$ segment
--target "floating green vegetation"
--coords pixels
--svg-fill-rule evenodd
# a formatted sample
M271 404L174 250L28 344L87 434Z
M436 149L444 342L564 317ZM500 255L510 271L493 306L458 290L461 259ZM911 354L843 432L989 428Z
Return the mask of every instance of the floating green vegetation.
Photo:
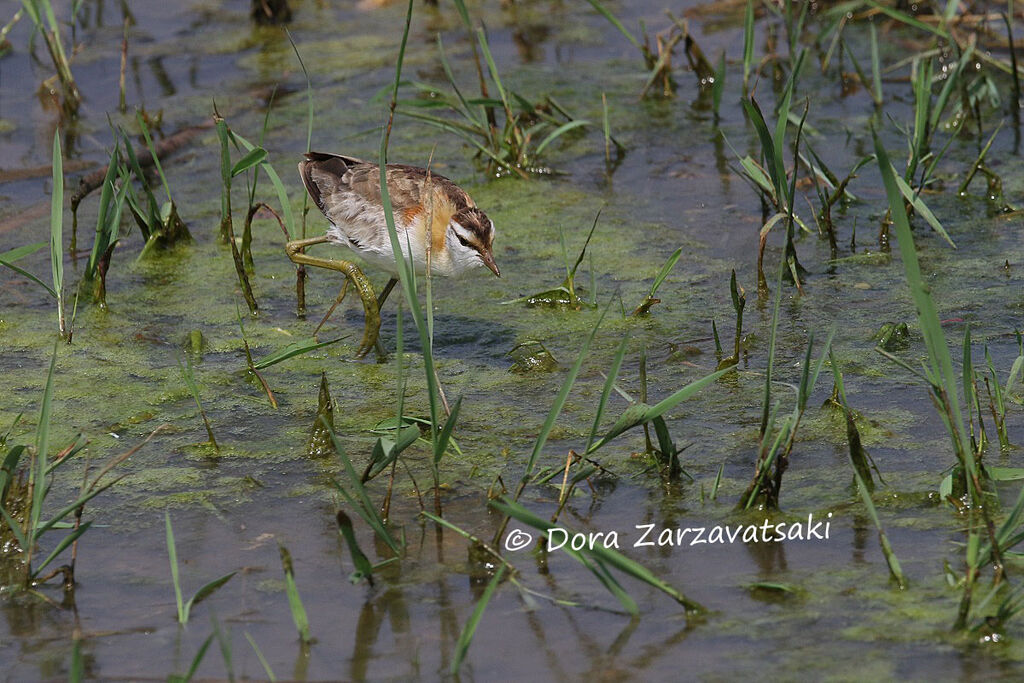
M44 289L50 298L3 310L4 372L12 397L36 387L43 339L53 340L51 299L57 301L59 332L70 342L76 315L66 296L91 283L97 306L87 309L72 353L55 352L35 432L19 433L21 416L0 440L2 584L24 588L60 575L73 583L75 547L90 527L83 506L112 481L86 472L81 487L65 475L88 454L76 429L96 432L99 448L165 419L175 422L165 450L131 473L118 491L128 510L162 510L179 623L234 574L219 578L184 602L168 506L265 507L268 495L287 501L279 511L326 527L331 554L366 598L356 629L360 649L385 597L436 605L424 576L468 572L473 594L446 616L437 671L459 675L489 618L484 610L511 594L532 610L538 599L569 608L601 602L552 571L571 557L612 597L613 612L636 615L663 595L682 606L680 629L746 637L756 619L782 619L779 633L757 636L758 656L816 615L809 595L827 595L828 612L845 615L836 632L856 649L930 639L958 598L957 634L990 643L1018 630L1024 590L1014 573L1024 536L1024 496L1000 501L1024 476L1013 460L1024 366L1024 341L1010 336L1020 304L1002 285L1019 281L1013 218L1020 165L997 158L1011 134L994 120L1020 107L1013 39L1015 9L981 19L968 3L940 3L912 15L887 3L714 3L686 15L723 11L731 44L712 66L681 19L659 34L632 33L597 0L589 4L641 52L646 71L609 60L608 78L538 100L516 94L572 80L560 67L497 68L510 44L488 34L456 0L470 39L456 62L452 35L423 48L410 41L410 2L376 160L386 163L396 110L465 141L488 170L473 194L503 221L510 277L496 284L434 282L403 259L386 184L381 196L401 289L392 359L366 334L357 356L377 347L379 363L348 362L351 348L317 339L316 321L293 320L280 284L295 271L281 252L275 219L295 257L312 244L267 150L301 148L301 101L278 128L269 127L271 105L205 124L218 154L189 157L190 180L170 185L161 162L170 141L143 111L114 129L113 147L70 204L100 188L94 240L83 264L64 260L63 185L81 162L64 125L38 178L52 176L49 283L36 275L47 240L0 252L0 264ZM540 544L530 556L554 595L534 591L535 573L513 564L506 534L513 521L540 533L590 534L624 509L667 525L686 514L793 516L826 505L852 517L854 562L832 553L808 570L803 552L761 545L720 576L700 559L701 585L680 578L660 554L636 560L598 543L557 556ZM369 125L390 38L355 35L341 60L335 39L304 42L327 97L347 103L321 111L323 134ZM321 610L303 608L289 552L279 545L284 578L254 585L287 597L301 646L293 677L303 678ZM573 162L570 177L527 181L490 175L528 176L589 124L567 109L601 120L604 148ZM215 621L209 638L190 641L176 681L193 677L216 639L229 678L236 674L231 634ZM266 55L289 54L284 36L262 29L216 47L221 54L269 40L235 65L264 71ZM947 432L936 436L888 361L921 378ZM743 282L754 282L755 246L726 234L708 215L757 229L758 306L748 310ZM559 224L584 226L604 200L617 220L596 235L597 217L573 260ZM190 248L157 252L189 237L175 202L199 225L215 225L214 172L220 172L221 229L198 234ZM111 257L128 247L129 222L143 233L139 260L108 280ZM827 105L801 108L803 91L824 92L833 85L847 98L840 121ZM724 133L739 147L736 174L757 192L732 200ZM72 681L89 677L89 642L79 634L69 642ZM611 191L624 148L611 134L653 146L651 160L631 158ZM635 98L684 92L682 49L697 82L694 102ZM395 136L413 156L431 148L417 124ZM819 413L810 399L828 361L835 387ZM724 275L730 299L735 335L706 324L711 310L727 310ZM318 573L305 576L304 589L329 598L339 591ZM440 148L430 163L448 173L465 148ZM300 57L306 81L306 149L313 135L313 84ZM394 28L393 8L375 8L362 25ZM68 367L76 380L53 406L53 380ZM527 9L504 10L500 31L521 29ZM502 309L500 286L538 292ZM904 632L874 614L879 604L915 626ZM305 309L305 260L297 257L297 311ZM985 283L985 295L956 291L961 276ZM668 196L682 182L709 206ZM209 441L194 442L192 396ZM953 359L945 335L963 326L962 347ZM275 679L267 657L245 632L263 673ZM636 622L630 622L608 657L621 657ZM910 296L893 283L894 262L902 262ZM369 297L366 329L380 324L380 305ZM419 77L445 86L402 80L409 65L423 65ZM766 257L779 268L772 293L764 274ZM179 378L167 352L185 347ZM882 555L861 555L876 530ZM428 532L447 556L423 553ZM315 305L330 306L332 292L310 291ZM935 464L946 443L952 443L955 462ZM689 152L714 147L715 167ZM542 284L561 256L565 275ZM859 175L877 162L883 183ZM896 63L893 37L912 54ZM957 533L966 541L950 552L944 539ZM590 285L576 280L589 257ZM241 318L239 297L257 317ZM340 138L364 144L364 130ZM256 130L249 142L232 128Z

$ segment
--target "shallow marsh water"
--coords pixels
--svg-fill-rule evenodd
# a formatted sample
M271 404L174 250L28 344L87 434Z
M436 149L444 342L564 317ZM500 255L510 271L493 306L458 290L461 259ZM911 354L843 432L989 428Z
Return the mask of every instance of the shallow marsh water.
M435 282L436 359L448 397L464 396L455 436L462 452L441 461L445 518L485 539L502 521L485 503L496 477L516 483L555 394L599 311L543 310L504 302L557 286L564 276L559 226L573 256L603 206L580 280L589 290L591 262L599 305L615 300L541 459L545 467L560 468L569 449L584 446L607 370L623 333L633 334L619 385L638 396L638 357L646 346L650 398L659 399L715 369L711 321L731 340L730 269L747 292L744 351L737 371L668 414L690 481L666 487L644 457L642 431L629 432L598 455L613 476L599 477L567 506L561 521L573 529L619 532L622 550L710 610L695 618L653 589L624 578L642 613L631 619L591 575L565 554L508 553L525 586L574 607L500 587L485 613L460 675L468 680L502 678L734 678L771 672L781 678L1020 677L1024 623L1012 621L998 644L950 634L960 593L946 585L942 562L962 566L962 520L938 499L937 487L954 457L939 418L919 381L874 352L872 335L886 322L916 321L897 254L879 251L876 234L886 201L876 166L867 166L850 186L860 199L837 216L841 261L829 263L828 243L810 234L797 244L809 274L803 295L786 285L781 309L776 394L788 410L809 331L821 343L833 324L850 404L862 414L861 437L888 483L875 496L881 519L911 584L902 592L891 583L873 527L853 489L842 416L820 407L832 388L826 370L812 396L784 482L778 520L831 519L829 540L630 549L641 524L669 528L762 522L766 515L733 512L755 466L771 306L755 295L759 198L728 166L737 164L717 129L743 154L758 144L739 107L742 13L706 13L698 3L682 3L709 59L725 49L730 60L719 123L690 70L677 67L678 95L671 100L638 100L645 77L638 52L586 3L528 2L469 8L485 24L505 83L529 96L553 95L578 117L601 121L601 93L607 93L611 131L627 148L621 164L608 176L599 127L554 145L547 161L565 176L488 180L459 141L399 115L388 158L433 167L464 186L498 226L495 255L504 276ZM134 446L161 423L170 425L120 468L129 476L85 508L96 524L80 543L73 601L52 586L41 589L56 605L29 595L0 595L0 667L11 680L65 676L76 628L90 677L141 679L185 671L216 618L231 640L235 675L265 676L244 635L251 634L279 678L334 680L436 678L447 673L456 641L488 579L460 536L421 524L411 479L400 476L391 518L407 537L407 556L380 571L375 587L349 584L352 563L334 523L339 462L305 456L322 371L335 398L334 425L359 470L377 437L369 430L395 413L398 363L353 362L363 316L350 301L321 336L346 340L265 370L278 410L248 377L235 311L244 310L229 252L216 240L220 209L217 140L212 130L164 163L170 187L196 242L136 263L142 240L134 229L112 255L106 311L81 303L72 344L58 350L54 417L55 444L84 432L95 462ZM305 81L284 34L249 23L247 1L190 4L132 2L127 102L162 114L167 133L209 119L213 98L235 131L254 140L262 124L265 89L280 84L265 143L299 213L302 189L292 169L305 145ZM1018 352L1013 332L1024 320L1024 231L1019 215L1000 215L976 180L969 198L954 191L985 139L966 133L938 167L946 187L926 198L959 246L956 250L915 220L917 247L953 348L969 322L977 350L986 343L1003 378ZM304 1L290 26L316 89L312 148L374 158L387 103L376 95L392 78L405 6L357 7ZM52 301L7 269L0 276L0 429L25 412L11 442L31 441L56 326ZM90 168L107 161L107 112L115 118L122 12L115 2L86 2L74 66L85 101L74 135L65 140L67 162ZM294 316L294 276L276 223L255 222L255 289L261 315L245 319L246 335L257 359L310 332L337 293L338 277L310 271L307 320ZM57 113L33 95L49 70L26 55L29 30L24 20L10 35L14 51L0 61L0 164L4 171L46 166ZM862 90L843 97L835 78L807 68L797 95L811 95L808 139L833 169L844 172L871 149L870 122L879 127L897 164L905 153L895 127ZM416 7L406 60L407 78L443 84L434 35L440 31L461 83L475 83L468 40L452 6ZM44 175L0 184L0 251L46 239L49 179ZM240 573L178 627L164 541L163 511L172 512L185 593L231 570ZM1018 133L1009 120L989 153L1011 203L1024 196ZM316 643L304 651L295 639L276 545L289 547ZM192 358L202 400L222 450L214 452L177 366L193 329L205 340ZM512 375L507 351L528 340L540 340L561 366L551 374ZM407 328L407 412L427 414L422 360ZM642 299L661 264L681 245L683 253L647 319L621 317ZM913 103L905 68L886 81L886 114L906 125ZM642 18L653 32L667 25L660 2L613 7L631 29ZM522 502L547 517L558 499L556 487L531 486ZM407 459L420 488L429 485L429 447L414 446ZM905 31L895 28L883 43L883 63L904 57ZM71 467L54 482L53 500L70 500L80 483ZM91 245L95 195L79 209L79 244ZM1024 418L1018 401L1007 414L1011 441L1024 444ZM224 659L211 647L197 675L225 677ZM395 349L396 296L384 310L384 343ZM376 562L389 555L358 522L359 542ZM995 465L1022 466L1019 448L985 456ZM45 249L18 264L41 276L49 269ZM780 85L764 79L757 94L767 114ZM924 357L924 343L912 323L908 362ZM774 234L765 257L773 273L783 245ZM851 25L851 46L865 54L865 31ZM76 281L83 262L66 261L69 281ZM325 223L314 210L307 221L312 235ZM752 586L757 582L789 585L786 593ZM707 496L724 463L717 500ZM627 406L616 397L607 420ZM260 193L277 205L265 178Z

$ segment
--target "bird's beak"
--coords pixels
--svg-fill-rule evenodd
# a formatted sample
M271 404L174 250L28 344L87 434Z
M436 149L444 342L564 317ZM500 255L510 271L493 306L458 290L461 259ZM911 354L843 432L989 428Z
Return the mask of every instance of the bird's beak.
M490 251L480 252L480 256L485 265L498 277L500 278L500 273L499 269L494 260L493 256Z

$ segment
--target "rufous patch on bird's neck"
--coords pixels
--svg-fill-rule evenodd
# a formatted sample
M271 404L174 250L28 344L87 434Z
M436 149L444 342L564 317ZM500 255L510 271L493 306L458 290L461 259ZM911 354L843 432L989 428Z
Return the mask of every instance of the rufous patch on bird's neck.
M452 217L456 212L456 208L443 191L437 187L432 187L428 197L428 203L424 208L425 214L431 218L430 234L431 238L431 249L435 254L443 252L446 247L446 240L447 228ZM432 206L429 198L432 198Z

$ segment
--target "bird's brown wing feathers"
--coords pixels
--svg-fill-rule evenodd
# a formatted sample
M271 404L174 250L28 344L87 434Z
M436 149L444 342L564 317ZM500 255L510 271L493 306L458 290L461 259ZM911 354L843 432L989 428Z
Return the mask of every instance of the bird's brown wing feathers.
M352 157L321 153L307 153L307 160L299 164L300 174L310 195L321 210L330 218L338 205L359 198L380 207L381 202L379 166ZM423 169L407 165L389 164L387 168L387 183L392 205L395 211L412 211L424 205L423 191L427 180L427 172ZM468 194L444 176L430 173L430 182L436 196L444 196L456 211L467 206L476 206Z

